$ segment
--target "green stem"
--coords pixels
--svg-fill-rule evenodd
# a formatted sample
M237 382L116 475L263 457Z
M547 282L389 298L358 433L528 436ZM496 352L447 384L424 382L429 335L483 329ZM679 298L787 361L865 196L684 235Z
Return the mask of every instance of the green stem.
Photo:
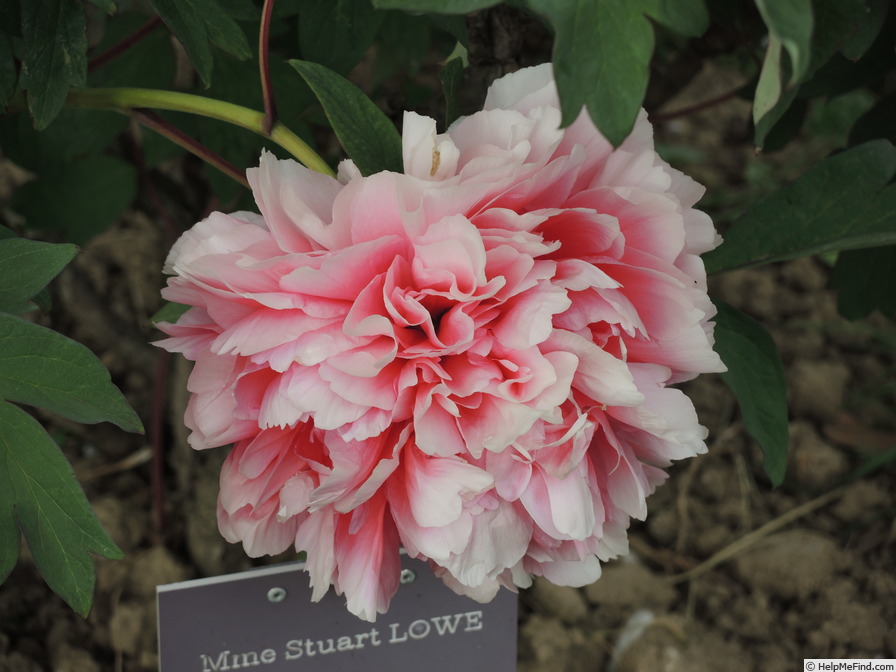
M191 94L173 91L133 88L90 88L70 91L65 107L73 108L110 110L128 113L135 108L149 108L190 113L227 122L254 132L271 140L286 150L310 169L333 177L334 172L316 152L282 123L276 121L269 134L264 131L265 114L238 105Z

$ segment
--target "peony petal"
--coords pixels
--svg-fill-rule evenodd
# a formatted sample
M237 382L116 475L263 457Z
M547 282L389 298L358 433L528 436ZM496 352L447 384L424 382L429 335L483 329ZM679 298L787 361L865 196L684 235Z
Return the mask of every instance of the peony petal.
M461 514L466 496L482 493L493 486L493 477L483 470L459 459L430 456L411 449L404 455L404 464L406 472L406 484L411 510L417 524L423 527L441 527L454 522Z
M333 203L342 186L336 179L311 170L292 160L279 160L271 153L263 151L258 168L250 168L247 172L247 177L263 216L282 249L291 252L305 252L315 249L336 249L345 246L349 241L347 227L332 224L332 213Z

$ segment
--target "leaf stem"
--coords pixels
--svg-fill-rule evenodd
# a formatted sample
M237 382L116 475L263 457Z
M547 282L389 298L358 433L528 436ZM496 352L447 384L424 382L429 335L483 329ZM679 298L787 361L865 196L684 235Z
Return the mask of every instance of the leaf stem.
M151 108L190 113L227 122L256 133L271 140L286 150L310 169L331 176L336 174L317 153L294 133L280 122L275 122L269 132L264 131L264 113L235 104L181 92L138 88L89 88L70 91L66 103L69 108L112 110L130 114L136 108Z
M159 26L163 24L160 17L155 17L147 22L133 33L126 37L104 52L89 61L88 66L88 72L91 72L117 57L132 46L137 43L148 35Z
M259 42L259 61L261 85L265 112L263 126L264 133L270 133L277 119L277 111L274 97L269 64L269 44L270 26L273 9L274 0L264 0L260 27Z
M130 115L138 122L160 134L198 157L248 189L250 186L244 174L231 163L204 145L174 126L151 110L136 108L130 111Z

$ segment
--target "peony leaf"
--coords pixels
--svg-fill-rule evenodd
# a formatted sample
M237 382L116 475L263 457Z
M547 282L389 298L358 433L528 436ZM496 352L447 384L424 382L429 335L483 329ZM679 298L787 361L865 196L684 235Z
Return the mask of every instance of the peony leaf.
M193 3L197 14L205 18L208 37L212 43L227 53L241 60L252 59L253 52L249 45L244 33L235 20L219 7L216 0L186 0ZM178 0L181 4L185 4L185 0Z
M206 87L210 84L213 65L213 60L210 42L239 59L251 58L252 53L244 34L236 22L220 8L215 0L149 0L153 7L181 44Z
M896 244L867 249L846 251L838 255L830 280L830 287L839 290L838 301L838 312L848 319L858 319L868 316L875 308L891 319L896 319L896 294L893 290L896 285Z
M671 30L686 37L697 37L703 34L709 27L709 14L704 0L641 0L642 11L646 14Z
M794 85L803 79L808 72L811 60L812 37L814 26L813 8L811 0L755 0L755 4L770 32L770 36L778 40L789 55L792 71L790 77L789 85Z
M104 11L108 14L114 14L116 10L115 0L87 0Z
M17 86L18 77L12 44L9 37L5 33L0 33L0 109L5 109Z
M528 6L552 25L555 33L553 56L554 74L561 102L563 126L573 123L585 104L593 121L610 142L618 146L631 131L645 94L649 73L649 63L654 47L653 29L642 11L641 2L599 2L595 0L571 0L562 4L551 0L525 0Z
M84 346L56 332L11 315L0 313L0 397L19 403L40 407L79 422L90 423L109 421L127 431L143 432L141 421L121 393L111 381L109 373L93 353Z
M896 142L896 97L896 90L880 99L854 122L849 135L849 145L857 145L878 138L886 138L892 142Z
M781 43L775 36L771 35L756 88L752 113L755 130L754 143L758 148L762 148L768 135L777 122L784 116L794 99L797 91L795 87L785 88L784 80L787 79L790 66L783 52Z
M302 76L318 98L331 125L345 151L364 176L385 170L401 172L403 167L401 139L395 127L385 114L358 88L343 77L321 65L301 60L289 60L290 65Z
M192 64L203 83L206 87L210 84L213 62L211 49L204 20L192 11L192 7L188 2L182 3L177 0L150 0L151 4L161 18L183 47Z
M882 39L874 43L886 16L886 8L880 0L813 0L811 46L807 69L800 75L796 72L792 53L788 51L780 36L772 30L754 101L755 143L757 147L774 150L781 147L781 126L794 117L791 105L796 99L798 105L811 98L837 96L878 79L888 68L892 50L892 40ZM770 5L771 10L785 9L785 5Z
M824 64L831 55L839 51L851 61L856 61L869 49L882 28L890 0L813 0L813 9L815 20L812 41L812 68L816 69Z
M306 59L327 67L341 74L345 74L360 61L372 43L380 27L384 14L375 10L368 0L306 0L302 5L298 23L299 43L302 56ZM327 30L321 30L321 26L326 26Z
M172 302L167 302L149 319L153 324L162 322L175 323L191 306Z
M614 146L620 144L629 134L642 104L649 77L649 64L654 48L654 33L647 16L688 37L702 34L708 26L708 14L703 0L690 0L673 3L668 0L637 0L633 1L573 0L561 3L554 0L523 0L532 10L552 25L555 35L553 55L554 73L561 102L564 127L576 119L584 104L595 124Z
M827 252L869 247L896 242L896 185L889 183L896 172L896 146L885 140L874 140L828 158L813 167L792 183L781 188L756 204L736 221L724 235L725 241L721 246L703 256L708 272L717 272Z
M240 22L258 22L260 18L260 8L255 6L252 0L216 0L216 2L223 12L225 14ZM276 18L278 10L276 5L282 5L287 7L292 3L288 2L275 3L274 12Z
M51 298L47 288L43 288L35 294L29 297L30 303L45 312L49 311L52 306ZM0 225L0 241L18 238L14 232L4 226ZM24 312L31 309L31 305L27 305ZM4 277L2 273L2 269L0 269L0 280Z
M464 67L462 58L457 57L448 60L440 72L439 76L442 86L446 109L445 114L445 128L449 126L460 116L458 98L460 89L463 82L463 73Z
M768 45L754 99L753 116L755 131L754 144L760 148L764 146L766 136L787 111L796 96L798 83L804 80L809 73L812 62L812 43L814 20L811 0L754 0L769 31Z
M432 24L442 31L454 37L467 51L470 47L469 35L464 16L454 15L430 14L427 18ZM451 54L447 58L451 60Z
M53 171L25 184L15 192L11 205L12 209L26 216L30 226L51 230L65 230L68 239L78 243L85 241L114 223L135 197L137 184L137 172L133 165L116 158L104 155L89 155L71 164L67 170Z
M762 325L727 304L716 302L719 311L715 319L715 348L729 370L720 376L737 398L745 427L762 449L764 456L764 468L774 486L781 485L786 470L788 441L787 388L783 367L778 351L770 335Z
M39 130L46 128L62 108L70 87L79 87L85 85L87 70L87 52L86 22L84 8L80 3L69 0L44 0L40 2L21 2L22 34L24 49L21 83L28 93L28 106L33 118L35 128Z
M500 0L373 0L374 7L381 9L397 9L418 13L427 13L462 14L481 10L499 4Z
M0 580L6 579L17 558L21 529L36 565L50 587L78 613L85 617L91 608L95 579L90 552L112 559L122 558L123 554L102 528L92 511L69 465L57 446L37 421L20 408L5 402L0 402Z
M36 173L38 178L64 172L68 168L63 166L89 154L98 154L111 144L128 124L127 116L109 111L63 109L56 117L53 124L41 131L35 130L27 115L11 115L0 120L0 142L4 155L20 166ZM71 131L77 129L77 134Z
M168 89L174 86L176 66L175 62L176 58L170 35L165 30L155 30L89 74L89 86L106 87L135 87L161 89ZM146 16L136 12L118 14L114 20L107 22L101 41L91 50L91 56L95 58L107 53L146 24ZM76 124L79 129L83 126L84 121L79 120ZM86 114L95 115L97 110L87 110Z
M42 290L76 255L78 249L72 244L54 244L17 238L5 238L0 241L0 311L16 314L21 314L35 307L30 300Z
M4 582L11 572L19 557L21 533L16 522L12 489L5 474L8 470L1 460L0 463L4 467L0 472L0 583ZM0 434L0 446L4 438Z
M853 29L848 33L840 51L850 60L855 61L862 57L875 41L883 26L890 4L890 0L855 0L852 4L858 6L849 18ZM836 0L826 0L827 3L832 3Z

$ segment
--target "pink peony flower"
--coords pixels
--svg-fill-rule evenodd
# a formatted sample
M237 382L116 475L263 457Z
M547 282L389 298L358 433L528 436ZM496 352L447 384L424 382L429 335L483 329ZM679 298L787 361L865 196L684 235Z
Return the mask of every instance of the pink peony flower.
M693 208L704 189L657 157L645 113L622 146L614 150L585 114L563 130L550 64L507 75L491 86L483 109L438 135L434 120L406 112L403 130L404 174L384 172L362 178L351 162L342 162L337 181L266 153L248 176L261 213L214 213L182 236L168 257L166 299L191 306L176 324L159 325L170 337L160 344L194 361L186 420L194 449L234 444L221 475L218 521L222 534L254 556L279 553L291 546L305 552L315 600L333 586L356 615L369 620L386 610L399 582L399 548L427 561L451 589L487 601L501 587L528 587L534 574L573 587L588 584L600 576L600 562L626 552L628 520L646 516L646 498L662 480L671 461L705 452L705 433L688 398L668 385L724 368L712 348L711 306L700 256L719 242L709 217Z

